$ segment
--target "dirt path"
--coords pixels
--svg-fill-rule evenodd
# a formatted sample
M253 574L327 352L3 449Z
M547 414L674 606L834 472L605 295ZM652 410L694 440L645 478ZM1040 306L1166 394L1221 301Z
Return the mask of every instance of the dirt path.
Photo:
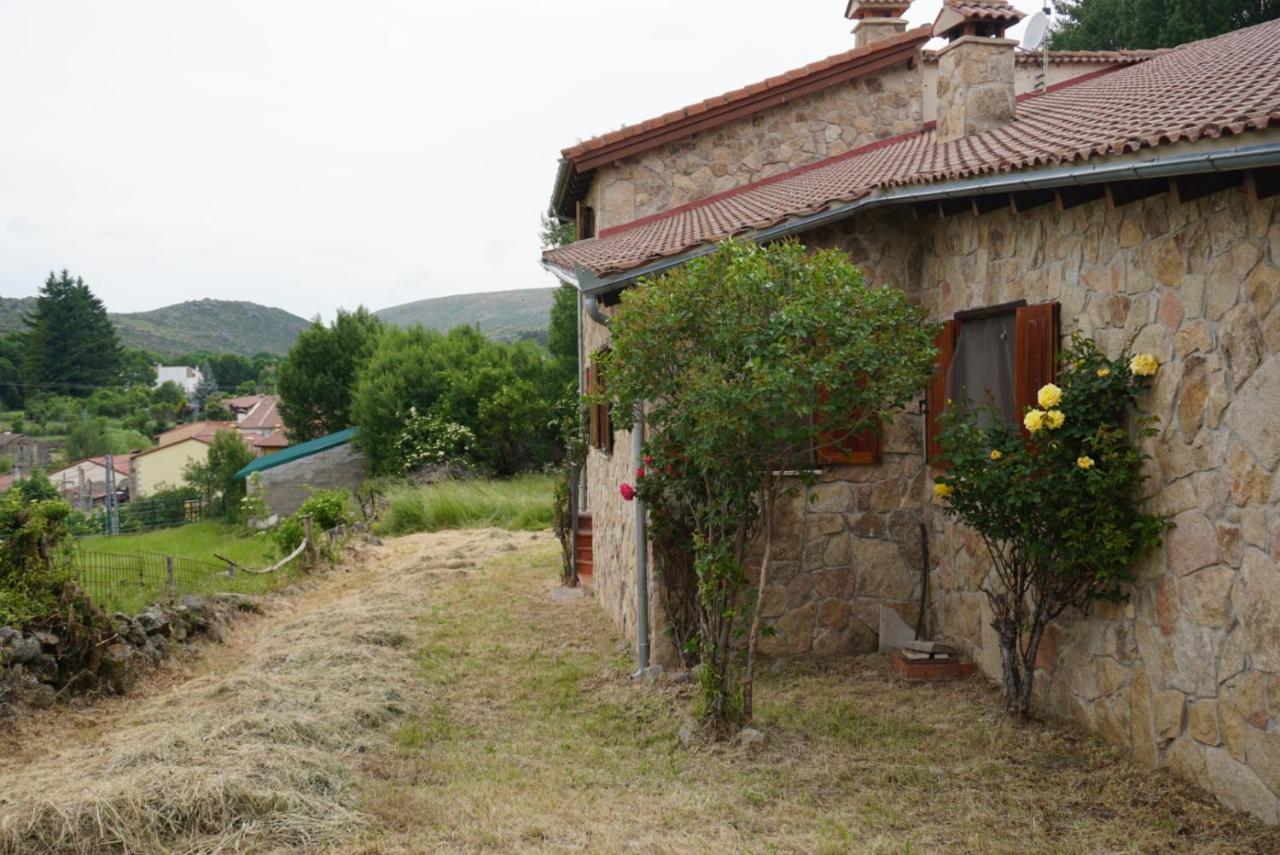
M227 640L159 677L134 697L63 712L42 723L23 725L0 757L0 853L129 851L139 852L312 850L359 832L369 820L358 808L355 785L363 756L383 751L395 724L420 704L413 663L431 587L465 573L493 558L550 537L484 530L411 536L365 551L297 596L273 598L264 615L239 623Z

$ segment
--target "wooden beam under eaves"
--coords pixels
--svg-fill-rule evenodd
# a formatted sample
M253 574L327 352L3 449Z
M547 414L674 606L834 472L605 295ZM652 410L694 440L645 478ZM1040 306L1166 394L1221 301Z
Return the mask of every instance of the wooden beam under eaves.
M1251 201L1258 202L1276 195L1280 192L1280 166L1260 169L1251 170L1245 175L1244 184Z
M1175 202L1184 204L1227 189L1239 187L1244 183L1244 173L1240 171L1232 172L1215 172L1181 176L1170 179L1170 186Z
M1106 190L1103 184L1092 184L1094 185L1071 186L1059 188L1056 192L1057 206L1059 211L1065 211L1083 204L1101 199L1106 195Z
M1144 199L1170 192L1168 181L1162 178L1152 178L1110 183L1106 185L1106 194L1111 207L1116 208Z

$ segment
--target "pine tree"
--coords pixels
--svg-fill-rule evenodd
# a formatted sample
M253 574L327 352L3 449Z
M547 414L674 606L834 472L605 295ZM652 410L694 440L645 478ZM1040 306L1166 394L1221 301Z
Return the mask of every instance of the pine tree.
M206 360L201 369L201 378L193 393L193 403L199 416L204 417L209 399L213 395L219 391L218 380L210 363Z
M1210 37L1280 17L1280 0L1060 0L1055 7L1061 17L1051 37L1050 47L1055 50L1098 50L1167 48Z
M36 389L45 389L71 395L86 396L97 386L113 385L119 381L121 350L114 327L103 304L79 277L72 279L65 269L59 277L51 273L39 294L34 315L23 320L27 328L23 365L24 384Z

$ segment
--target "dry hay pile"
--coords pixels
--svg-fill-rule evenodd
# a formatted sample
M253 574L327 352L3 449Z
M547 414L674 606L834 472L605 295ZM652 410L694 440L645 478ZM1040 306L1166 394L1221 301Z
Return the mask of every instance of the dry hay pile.
M267 618L230 669L197 677L144 700L93 736L49 745L39 758L19 769L0 768L0 853L55 852L202 852L236 850L309 850L359 831L369 819L355 810L354 769L357 756L386 744L388 728L416 705L412 639L433 574L459 565L461 554L475 560L511 548L519 536L492 531L416 536L368 555L368 571L339 576ZM411 561L396 560L411 548L418 555Z

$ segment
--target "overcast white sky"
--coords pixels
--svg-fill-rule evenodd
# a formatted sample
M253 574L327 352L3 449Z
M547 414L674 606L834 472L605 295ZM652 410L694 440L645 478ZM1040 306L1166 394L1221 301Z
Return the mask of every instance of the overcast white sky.
M308 317L363 303L375 309L429 297L554 284L538 266L538 216L546 207L561 147L853 47L842 0L648 0L642 4L605 0L116 0L8 0L0 12L0 297L34 295L49 270L65 268L85 278L112 311L138 311L202 297L259 301ZM909 15L916 23L932 21L941 0L918 0ZM1040 0L1014 0L1025 11L1038 9Z

